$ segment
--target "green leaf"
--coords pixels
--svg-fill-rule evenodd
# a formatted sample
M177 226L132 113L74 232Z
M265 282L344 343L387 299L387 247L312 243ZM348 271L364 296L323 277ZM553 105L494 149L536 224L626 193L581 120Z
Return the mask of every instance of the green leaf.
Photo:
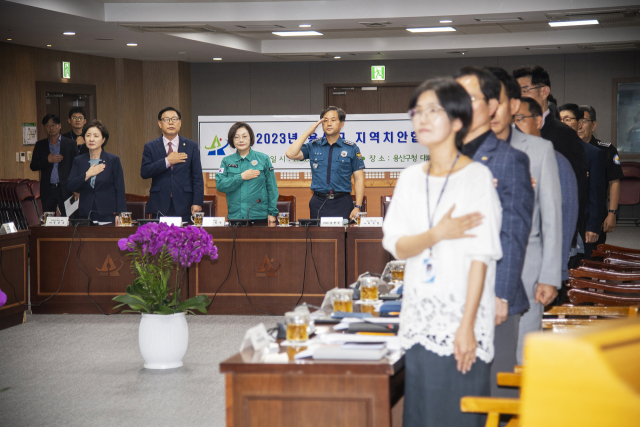
M159 314L162 314L169 315L177 313L177 311L166 306L160 306L158 312L159 310Z

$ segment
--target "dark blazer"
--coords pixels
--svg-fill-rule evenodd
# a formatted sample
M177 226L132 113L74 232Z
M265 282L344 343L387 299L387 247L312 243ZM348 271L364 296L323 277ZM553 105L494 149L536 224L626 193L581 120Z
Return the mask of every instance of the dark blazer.
M502 207L502 225L500 234L503 256L497 263L496 272L495 292L496 296L507 300L509 304L509 315L522 313L529 308L529 303L521 276L532 223L532 217L535 199L534 192L531 181L529 158L526 154L499 140L494 133L490 132L488 136L475 153L473 160L481 163L488 167L497 181L497 191Z
M64 136L62 137L66 137L73 140L76 144L76 148L77 146L76 136L73 131L71 131L62 135ZM88 147L87 147L86 143L81 145L79 151L78 150L79 155L89 153Z
M86 173L90 166L88 153L75 158L67 185L68 191L81 193L78 211L80 218L87 218L94 205L101 216L108 216L115 212L117 214L127 211L125 194L124 175L119 157L102 150L100 157L105 163L105 169L96 176L95 187L91 187L90 180L85 180Z
M149 199L147 205L147 212L154 214L159 211L164 214L169 210L171 198L173 198L174 209L178 215L183 216L191 215L191 205L202 206L204 197L204 185L198 144L191 140L179 136L178 152L186 153L188 157L185 162L174 165L174 169L165 167L167 155L162 136L145 144L141 167L141 178L146 179L152 178Z
M587 161L588 173L587 179L588 193L584 214L586 231L589 231L598 234L602 233L602 224L605 218L602 216L603 212L607 212L606 205L607 182L605 180L605 163L603 151L598 148L582 141Z
M584 230L585 221L584 216L586 201L588 196L587 173L588 167L585 152L582 141L574 130L550 114L545 119L541 132L541 137L552 142L554 149L565 157L569 161L576 176L578 187L579 208L578 227L579 230Z
M46 200L51 198L51 190L49 186L51 174L53 169L53 163L48 162L48 157L50 153L49 146L49 140L46 138L42 140L37 141L33 150L32 160L30 164L31 171L41 171L40 180L41 184L40 189L41 198ZM67 190L66 186L73 162L78 153L75 141L62 136L60 143L60 153L64 158L58 165L58 171L61 187L62 196L66 199L70 197L72 193Z

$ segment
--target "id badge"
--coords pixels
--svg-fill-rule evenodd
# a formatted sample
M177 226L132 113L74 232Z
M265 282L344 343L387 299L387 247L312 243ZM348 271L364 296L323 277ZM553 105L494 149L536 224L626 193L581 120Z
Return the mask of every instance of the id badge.
M432 284L435 282L436 268L436 261L432 257L428 257L423 258L421 265L421 282L424 284Z

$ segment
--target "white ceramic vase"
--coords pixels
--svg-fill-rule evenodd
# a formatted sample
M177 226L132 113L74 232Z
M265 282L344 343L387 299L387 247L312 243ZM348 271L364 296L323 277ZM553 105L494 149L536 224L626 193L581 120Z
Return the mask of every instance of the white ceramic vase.
M152 314L142 314L139 330L139 345L142 356L145 360L144 367L148 369L168 369L177 368L183 366L182 360L187 351L188 343L188 326L184 312L170 315Z

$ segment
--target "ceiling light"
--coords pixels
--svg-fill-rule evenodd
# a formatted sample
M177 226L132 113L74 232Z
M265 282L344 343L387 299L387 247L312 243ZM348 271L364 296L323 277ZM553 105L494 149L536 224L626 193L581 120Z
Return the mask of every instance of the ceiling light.
M454 21L450 20L440 20L439 23L451 23Z
M588 25L598 25L600 21L596 20L578 20L574 21L561 21L549 22L549 25L552 27L577 26Z
M334 56L334 59L339 59L342 57L338 56Z
M137 46L137 43L127 43L127 46Z
M215 57L217 58L213 58L213 60L217 61L221 61L223 59L219 57Z
M75 32L64 32L63 35L75 35Z
M7 41L12 41L12 39L10 38L8 38Z
M285 32L272 32L272 34L280 36L312 36L323 35L322 33L315 31L289 31Z
M311 24L300 24L299 27L302 28L307 28L311 27Z
M422 28L407 28L407 31L416 33L427 32L455 32L456 30L455 28L451 27L424 27Z
M51 47L53 45L47 45L47 47Z

